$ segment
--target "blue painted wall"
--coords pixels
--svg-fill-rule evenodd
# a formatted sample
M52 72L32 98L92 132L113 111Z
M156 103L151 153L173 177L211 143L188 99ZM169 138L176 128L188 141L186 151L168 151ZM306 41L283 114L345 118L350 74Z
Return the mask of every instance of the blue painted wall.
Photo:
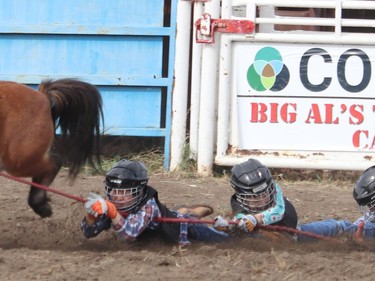
M57 78L75 77L98 86L104 101L105 122L104 127L105 134L126 136L161 137L165 139L164 153L165 157L164 166L169 169L171 117L171 97L173 78L174 52L176 28L176 12L177 0L32 0L0 0L0 80L9 80L37 86L43 78Z

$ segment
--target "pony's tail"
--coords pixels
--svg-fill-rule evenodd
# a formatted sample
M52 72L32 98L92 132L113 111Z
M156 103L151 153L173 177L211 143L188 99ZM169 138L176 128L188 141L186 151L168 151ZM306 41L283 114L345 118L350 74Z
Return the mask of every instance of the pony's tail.
M42 81L37 90L47 95L51 103L53 117L56 129L60 126L61 134L61 146L60 150L64 161L69 165L69 176L75 178L79 172L81 167L87 162L96 170L101 170L100 149L100 122L104 123L104 119L102 107L102 99L100 93L94 85L75 79L64 79L54 80L48 79Z

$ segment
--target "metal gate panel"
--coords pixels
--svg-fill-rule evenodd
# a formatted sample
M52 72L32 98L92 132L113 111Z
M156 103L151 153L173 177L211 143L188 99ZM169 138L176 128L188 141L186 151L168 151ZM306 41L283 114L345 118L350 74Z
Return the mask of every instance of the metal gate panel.
M162 63L163 39L151 37L142 39L132 36L126 38L114 36L81 36L77 38L73 35L42 36L40 35L6 35L1 37L0 42L0 52L3 54L12 54L2 56L1 60L0 71L3 73L14 74L18 73L22 68L22 75L42 75L58 76L81 75L81 74L105 77L116 77L119 83L130 84L138 77L155 79L162 77ZM156 58L150 63L153 58Z
M164 168L169 169L169 158L171 111L171 94L173 79L174 48L176 28L176 12L177 0L114 0L110 1L94 0L37 0L33 1L23 0L0 0L0 80L8 80L20 82L35 87L45 78L56 79L70 77L78 78L97 86L103 96L105 120L104 133L109 135L164 137Z
M106 134L116 135L157 136L162 136L160 130L154 129L159 127L161 122L161 116L154 113L155 112L161 112L161 96L160 89L156 87L128 87L126 92L124 91L124 87L117 87L113 89L110 87L103 87L101 92L106 98L105 116L113 121L111 123L112 126L107 129ZM135 101L134 96L138 96ZM120 98L123 102L119 103Z
M350 48L357 48L373 54L373 44L375 37L371 34L349 33L342 30L349 25L358 26L372 25L374 21L359 19L341 19L341 11L334 14L337 18L323 18L299 17L293 18L270 15L268 10L262 11L261 8L269 9L270 1L232 1L247 8L249 18L258 24L257 31L249 36L239 36L231 35L222 37L222 48L228 48L227 52L231 54L227 61L220 66L224 69L231 68L232 78L231 86L225 94L222 90L220 96L231 104L231 113L219 105L219 115L228 120L231 132L230 136L224 131L228 128L219 128L218 143L218 151L215 159L217 163L234 165L243 161L250 157L256 157L270 167L356 170L364 170L372 163L374 156L374 148L354 147L349 147L348 140L353 141L351 134L355 130L359 130L363 128L349 121L350 117L344 119L344 106L352 104L364 104L371 108L374 101L374 96L370 84L366 91L356 93L334 86L338 76L331 76L327 75L327 69L343 73L343 69L336 65L330 68L323 64L315 73L331 77L333 81L330 88L323 92L309 91L302 87L299 75L302 67L302 63L298 64L293 69L292 61L301 58L304 52L299 49L306 50L313 48L321 48L333 53L333 62L337 62L340 53ZM256 50L283 50L285 69L289 66L290 80L284 76L283 82L289 81L288 88L281 88L274 92L239 86L243 76L254 84L254 80L250 81L250 74L245 72L238 62L243 62L245 53L253 59L256 55ZM303 110L304 106L323 106L327 104L331 106L341 105L339 118L331 122L327 119L321 124L311 124L305 120L305 126L293 131L289 128L297 121L275 122L269 111L267 113L268 123L264 122L262 128L254 121L241 111L247 104L246 113L251 112L250 105L259 105L264 97L268 98L267 102L280 107L276 110L280 116L286 113L280 110L281 106L296 103L296 117L299 122L304 117ZM296 1L275 1L274 6L335 8L341 10L341 7L358 9L362 6L356 6L358 1ZM241 148L241 141L245 135L244 120L254 128L251 132L247 130L247 139L260 140L264 137L269 138L251 149ZM289 32L276 32L272 24L291 26ZM362 62L356 64L352 62L349 70L361 72L364 68ZM314 31L306 32L300 32L301 26L317 26ZM345 127L345 138L339 139L338 126ZM331 32L319 31L320 25L333 27ZM375 8L373 3L368 2L366 8L370 10ZM256 11L259 7L259 16L248 11ZM277 60L269 54L267 58L262 59ZM373 113L364 118L373 120ZM289 100L283 104L279 105L279 100ZM299 87L291 88L292 82ZM360 101L355 98L365 98L365 101ZM224 132L226 144L221 136ZM315 128L314 135L308 134ZM288 128L281 132L278 128ZM322 82L313 80L317 84ZM221 115L226 111L228 115ZM309 73L310 80L313 75ZM255 50L249 51L249 47Z
M162 0L113 0L109 1L97 0L67 0L63 1L59 0L0 0L0 24L2 27L8 27L11 32L15 31L15 27L20 28L28 33L44 31L43 33L51 33L47 28L56 28L61 27L61 32L66 33L72 28L80 28L83 33L86 27L88 31L98 27L104 32L109 28L116 26L123 29L131 27L143 28L156 27L163 27L164 11L165 2L169 2Z
M371 1L360 1L340 0L336 1L223 0L222 9L222 19L248 19L256 23L256 31L252 34L224 34L220 36L220 52L219 93L216 153L215 148L203 147L207 154L215 153L215 163L221 165L232 165L240 163L253 156L271 167L358 170L362 170L372 165L375 155L375 140L373 131L374 109L373 78L371 69L374 65L373 58L375 37L373 32L374 18L354 18L344 16L346 10L375 11L375 4ZM274 10L273 6L294 8L299 7L333 9L332 17L296 17L292 18L269 14L269 9ZM277 88L259 88L257 82L261 75L253 69L259 70L267 62L274 67L273 71L280 69L280 56L289 71L288 75L284 72L278 81L284 85ZM320 53L310 60L310 70L302 63L302 59L308 57L313 48L322 48L333 60L324 60ZM313 90L306 85L306 75L314 87L323 83L321 77L332 78L323 90ZM353 122L351 114L346 108L355 108L360 107L359 114L365 121ZM315 114L318 107L324 115L324 121L311 121L308 109ZM297 122L292 118L288 120L290 112L297 114L297 121L304 121L304 127L296 127ZM198 169L204 172L206 161L201 161L198 154ZM289 31L276 31L274 25L289 26ZM289 129L282 132L273 129L280 123ZM294 134L299 134L300 139L305 138L305 142L295 142ZM268 138L266 142L260 141L254 145L247 141L252 138L257 141ZM289 104L296 107L295 112L284 110ZM264 120L257 118L265 112L263 105L268 105ZM345 139L333 130L329 130L331 126L345 135ZM244 15L235 14L239 7L244 11ZM279 145L283 141L289 141L288 147ZM314 30L303 30L306 27L317 26ZM264 76L269 77L270 72L268 68ZM202 81L207 81L208 77L201 76ZM247 140L246 144L241 144L239 140ZM238 50L243 44L247 49ZM345 61L349 57L354 58L349 62ZM341 111L330 111L334 107ZM312 138L310 130L315 130ZM266 84L271 80L264 79ZM306 48L306 52L298 48ZM351 54L346 57L347 50ZM319 127L326 127L319 131ZM239 66L238 62L245 64ZM267 98L269 102L263 102Z

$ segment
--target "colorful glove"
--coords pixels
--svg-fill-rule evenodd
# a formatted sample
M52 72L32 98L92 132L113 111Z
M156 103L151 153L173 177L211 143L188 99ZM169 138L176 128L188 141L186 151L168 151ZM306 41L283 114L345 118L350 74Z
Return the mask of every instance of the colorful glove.
M100 195L90 192L87 201L84 205L87 212L96 218L97 217L102 215L106 215L111 219L115 218L117 214L117 210L115 206L110 202L102 198Z
M242 216L240 220L238 221L237 226L241 231L248 233L253 231L257 224L257 222L256 218L252 215L248 214L250 215L246 215Z
M214 223L213 226L216 230L226 232L231 232L233 228L233 226L229 224L227 220L220 216L216 216L214 219Z
M91 215L95 217L98 217L99 215L106 214L107 210L107 205L106 207L105 201L101 196L95 193L91 192L90 192L86 202L85 202L84 206L87 212ZM98 206L96 206L96 210L94 210L92 206L100 204L96 202L100 202L101 208L100 212L98 212Z
M101 199L103 200L97 200L91 207L94 212L94 217L96 213L97 215L98 216L106 214L108 218L113 219L115 218L117 214L117 210L114 204L110 202L107 200Z

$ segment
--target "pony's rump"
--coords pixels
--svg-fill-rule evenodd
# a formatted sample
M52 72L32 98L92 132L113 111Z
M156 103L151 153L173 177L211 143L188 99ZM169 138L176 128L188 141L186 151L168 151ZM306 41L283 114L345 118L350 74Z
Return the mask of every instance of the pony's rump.
M97 170L101 170L100 155L100 125L104 121L102 107L102 99L98 90L94 85L75 79L67 79L53 80L49 79L42 81L37 91L23 84L10 81L0 81L0 170L4 170L13 176L20 177L31 177L34 183L50 186L60 170L63 163L69 167L69 176L74 179L84 164L88 163ZM31 185L28 200L29 206L42 217L52 216L52 206L48 203L47 192L43 189ZM59 126L59 136L56 135L56 130ZM55 142L54 151L50 150Z

